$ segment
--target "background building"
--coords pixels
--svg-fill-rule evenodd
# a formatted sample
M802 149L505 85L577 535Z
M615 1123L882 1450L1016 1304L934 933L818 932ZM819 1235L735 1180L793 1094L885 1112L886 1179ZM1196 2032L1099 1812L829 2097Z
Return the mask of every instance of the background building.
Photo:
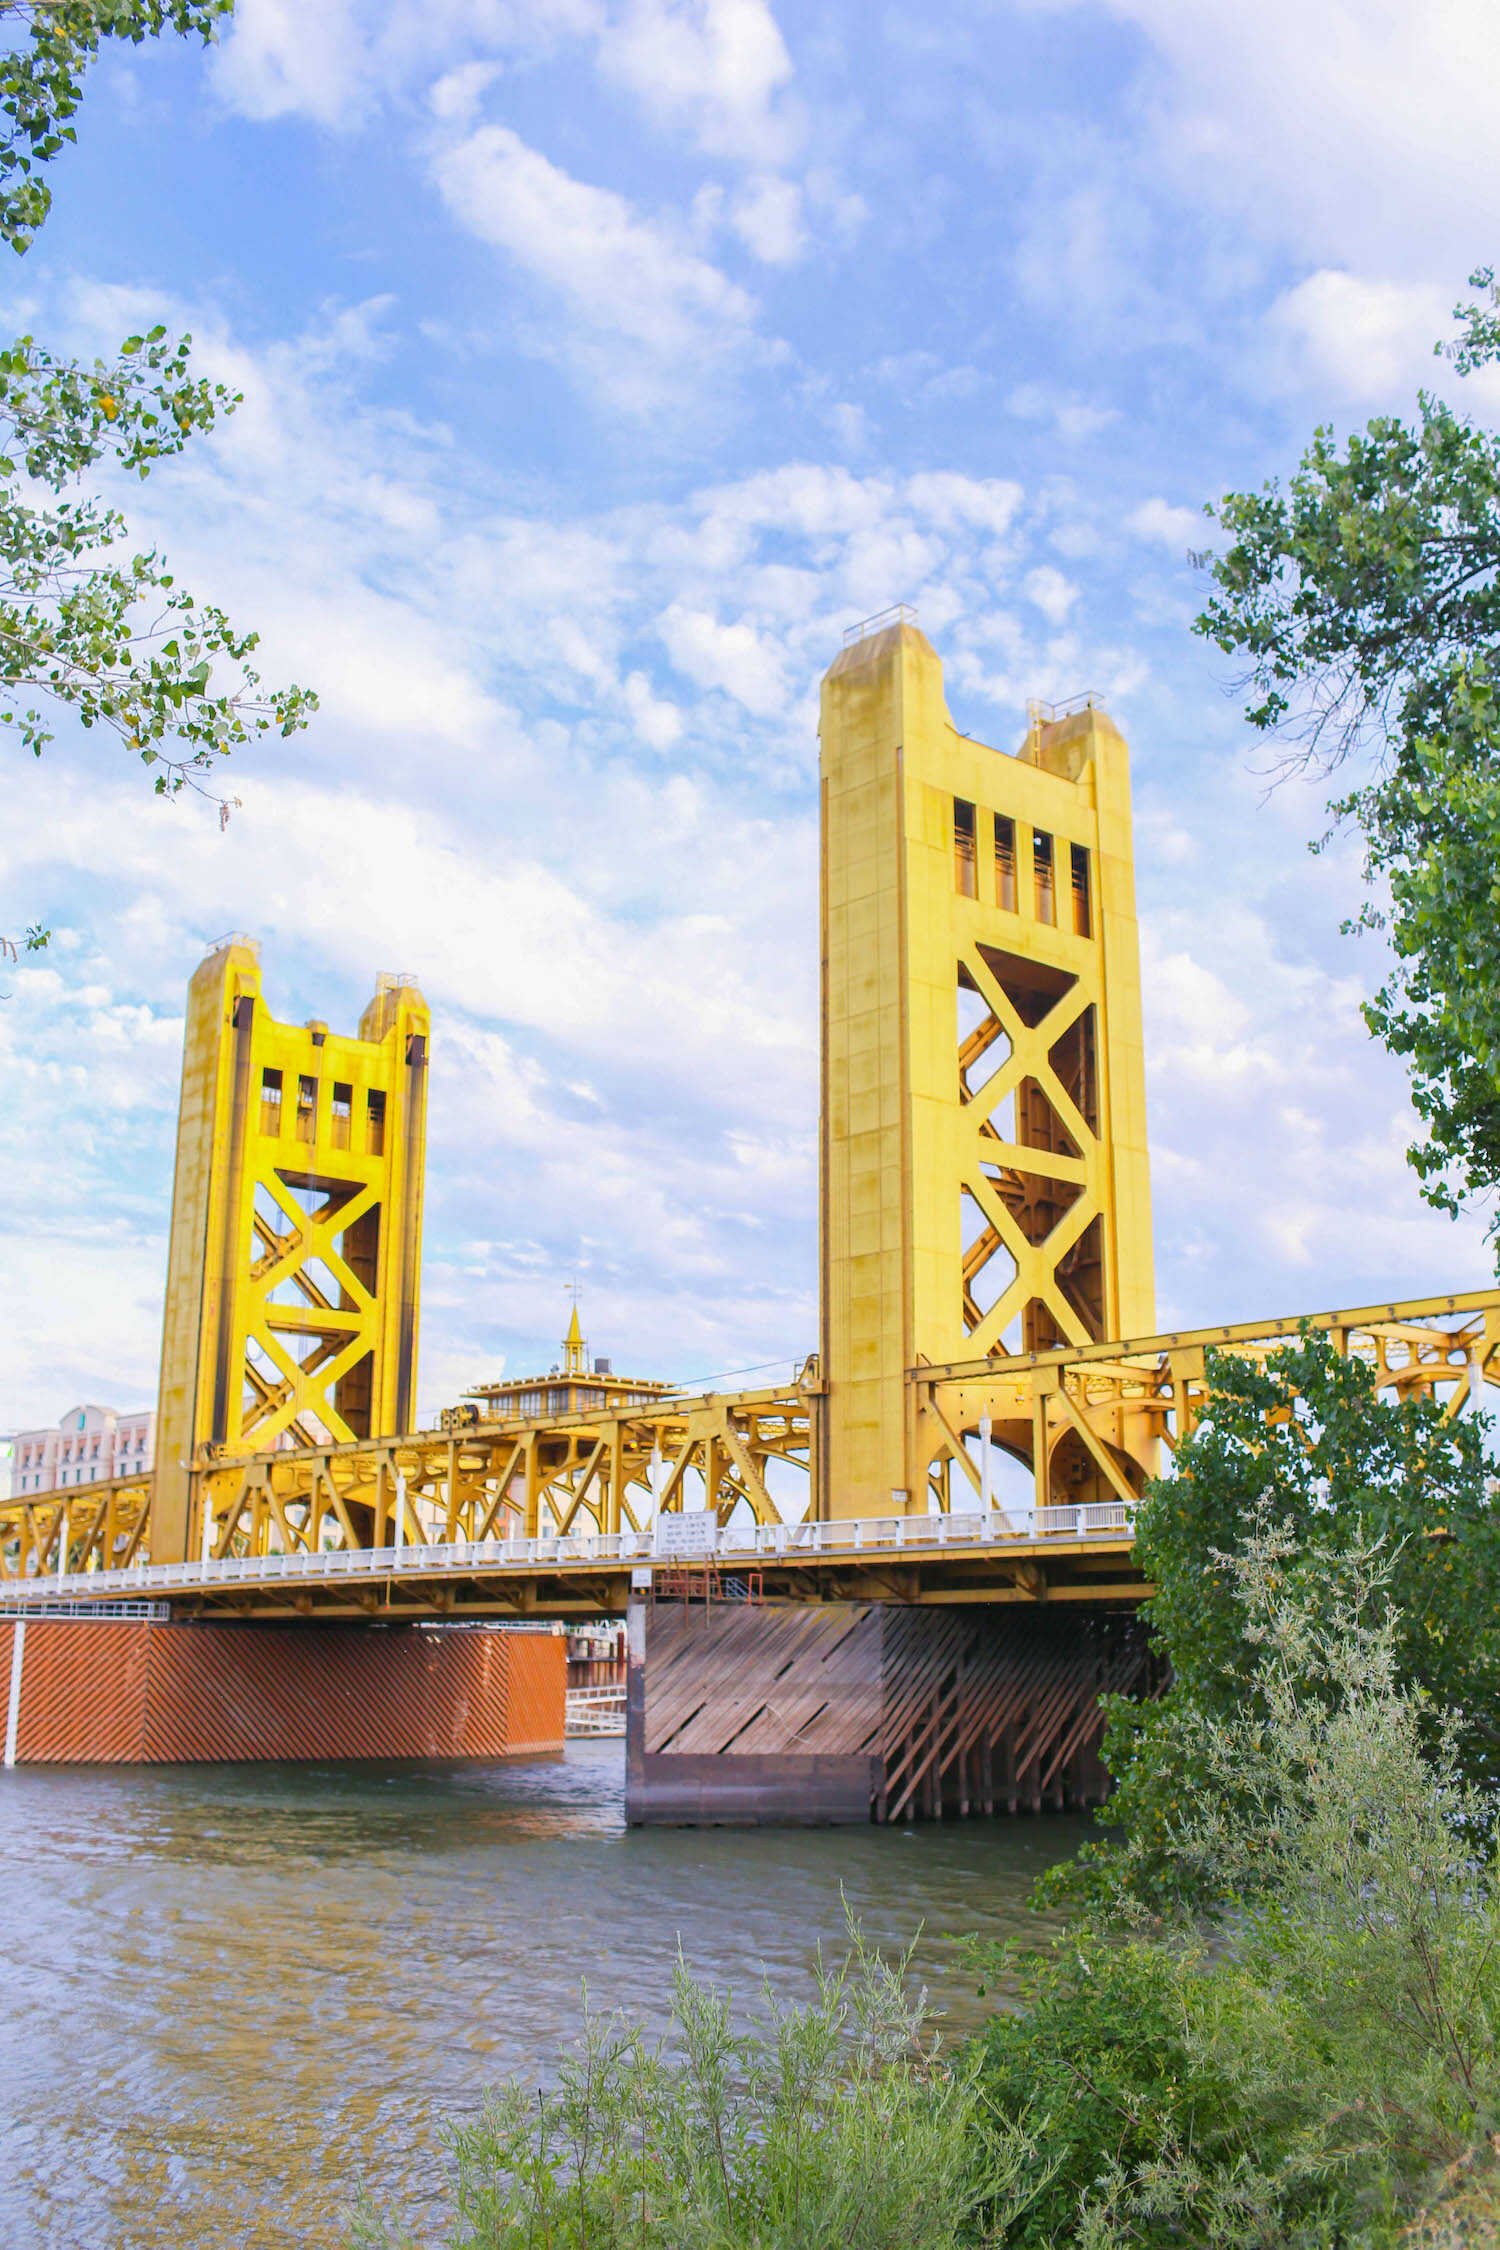
M145 1473L153 1467L155 1415L150 1409L123 1413L95 1404L82 1404L68 1411L56 1426L17 1432L12 1442L12 1491L17 1494L99 1483L114 1477Z

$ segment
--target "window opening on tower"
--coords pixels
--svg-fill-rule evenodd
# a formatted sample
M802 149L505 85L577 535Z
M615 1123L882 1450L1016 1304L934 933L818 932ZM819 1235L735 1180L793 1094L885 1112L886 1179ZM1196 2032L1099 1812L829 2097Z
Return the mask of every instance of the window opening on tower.
M1089 854L1087 848L1074 844L1071 848L1071 867L1074 932L1081 937L1087 938L1092 936L1091 892Z
M1054 848L1052 835L1036 829L1033 833L1033 859L1035 902L1035 916L1037 921L1050 925L1056 924L1056 910L1054 868Z
M281 1070L267 1067L262 1075L260 1130L264 1137L278 1137L281 1129L283 1079Z
M955 798L954 803L954 832L955 884L960 895L972 898L976 896L975 840L976 831L975 807L972 802Z
M1016 846L1015 823L1012 818L997 813L994 817L994 842L996 893L997 905L1008 911L1015 911L1017 902L1016 883Z

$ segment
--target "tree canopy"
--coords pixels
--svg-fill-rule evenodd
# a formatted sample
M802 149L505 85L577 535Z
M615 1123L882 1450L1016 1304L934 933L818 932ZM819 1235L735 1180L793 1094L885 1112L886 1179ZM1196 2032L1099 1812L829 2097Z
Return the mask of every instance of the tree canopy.
M234 0L0 0L0 33L10 24L28 31L27 43L0 56L0 236L19 254L28 249L52 208L51 190L40 169L77 138L73 120L81 103L84 76L105 38L138 44L166 30L212 42L219 22L233 13Z
M1500 1513L1492 1503L1483 1418L1469 1413L1450 1419L1437 1401L1381 1393L1361 1359L1339 1355L1322 1334L1308 1333L1261 1364L1239 1354L1208 1355L1209 1400L1197 1427L1178 1447L1171 1473L1152 1484L1136 1518L1136 1554L1155 1591L1144 1612L1172 1680L1156 1700L1109 1699L1104 1757L1118 1785L1106 1813L1115 1840L1087 1847L1083 1889L1104 1898L1123 1890L1147 1904L1195 1903L1196 1872L1173 1843L1185 1814L1215 1794L1195 1749L1203 1730L1253 1706L1262 1650L1239 1590L1240 1572L1255 1543L1271 1537L1282 1551L1272 1573L1280 1593L1331 1629L1353 1600L1339 1557L1376 1543L1386 1559L1377 1608L1389 1617L1400 1686L1420 1698L1432 1742L1450 1732L1467 1776L1491 1789L1500 1783L1500 1622L1494 1602L1500 1579Z
M1341 443L1329 427L1318 428L1293 477L1253 493L1230 493L1209 511L1230 540L1208 563L1215 589L1196 624L1224 653L1248 659L1246 718L1284 744L1288 759L1330 773L1347 765L1355 782L1330 808L1362 833L1372 897L1350 924L1387 930L1394 962L1364 1011L1369 1027L1407 1067L1424 1133L1408 1152L1428 1201L1452 1211L1463 1195L1490 1196L1500 1181L1500 984L1495 930L1500 844L1500 436L1434 393L1420 393L1414 420L1382 415ZM1461 377L1500 361L1500 293L1491 268L1470 277L1479 297L1457 308L1458 336L1441 350Z
M289 735L306 723L316 699L298 686L265 690L250 661L258 639L178 583L161 553L134 545L123 511L98 493L100 484L126 476L142 478L237 407L239 395L190 371L190 337L171 338L161 326L127 338L113 358L84 363L54 353L26 334L0 350L0 725L37 757L49 746L58 708L71 711L84 728L110 727L151 772L158 794L205 787L220 758L268 729ZM74 140L85 75L105 39L139 44L168 31L210 42L234 0L0 0L0 30L25 31L25 41L0 57L0 235L19 256L30 248L53 203L44 169ZM24 942L34 951L48 935L35 924Z

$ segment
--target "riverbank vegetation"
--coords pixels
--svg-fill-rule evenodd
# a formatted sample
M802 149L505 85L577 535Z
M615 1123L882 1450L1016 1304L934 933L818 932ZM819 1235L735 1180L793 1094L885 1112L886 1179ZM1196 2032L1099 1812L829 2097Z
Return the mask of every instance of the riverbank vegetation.
M1015 2196L1019 2166L1010 2137L989 2133L977 2059L944 2060L904 1962L886 1963L855 1935L848 1954L833 1970L819 1970L810 2000L784 2007L767 1995L759 2020L737 2027L728 1994L696 1980L677 1962L667 2031L653 2040L636 2024L589 2015L550 2092L513 2082L492 2095L480 2116L451 2137L462 2243L571 2250L677 2245L728 2250L751 2244L859 2244L871 2250L954 2250L974 2240L981 2213ZM361 2239L389 2242L377 2227Z
M1031 1954L974 1947L973 1972L993 2011L977 2036L944 2044L905 1962L881 1961L859 1937L797 2006L765 1997L753 2020L678 1964L666 2033L591 2014L548 2091L511 2083L451 2137L461 2250L959 2250L963 2245L1342 2250L1500 2240L1500 1895L1494 1858L1493 1793L1500 1720L1496 1550L1479 1425L1377 1394L1367 1369L1307 1335L1259 1369L1225 1357L1211 1366L1209 1408L1142 1510L1141 1537L1158 1590L1148 1613L1173 1685L1155 1702L1110 1706L1107 1751L1120 1782L1107 1831L1043 1885L1070 1913L1063 1934ZM403 2240L368 2215L355 2230L366 2250Z

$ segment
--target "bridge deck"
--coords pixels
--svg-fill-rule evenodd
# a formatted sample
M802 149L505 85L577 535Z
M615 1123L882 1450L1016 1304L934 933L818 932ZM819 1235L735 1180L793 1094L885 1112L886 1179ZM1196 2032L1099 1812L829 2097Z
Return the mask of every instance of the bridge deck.
M875 1599L919 1602L1006 1601L1138 1601L1147 1590L1131 1558L1132 1531L1126 1506L1112 1503L1023 1513L1002 1511L725 1527L711 1556L689 1565L660 1554L649 1530L287 1553L59 1574L4 1582L0 1606L13 1612L55 1604L167 1599L178 1610L259 1616L560 1615L623 1612L631 1586L667 1571L696 1591L713 1571L720 1596L807 1599Z

